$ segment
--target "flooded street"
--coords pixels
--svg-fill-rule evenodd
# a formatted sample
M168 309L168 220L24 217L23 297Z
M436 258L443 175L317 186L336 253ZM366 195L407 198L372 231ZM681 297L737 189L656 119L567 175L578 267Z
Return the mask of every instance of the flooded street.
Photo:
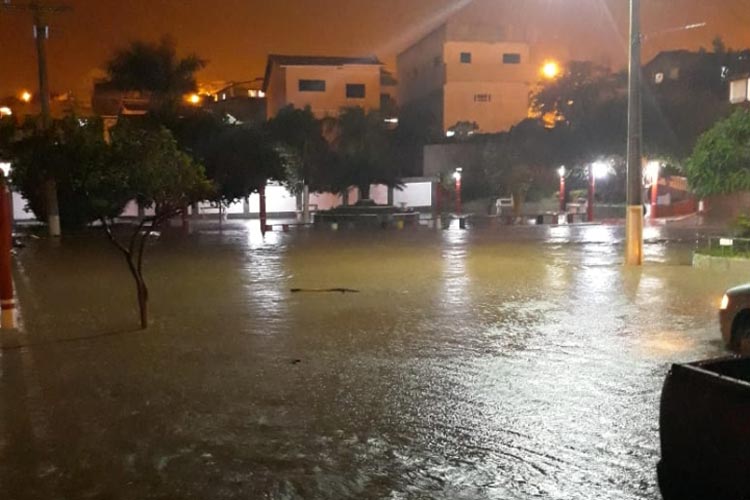
M723 290L747 278L689 267L696 231L646 228L646 267L631 270L622 266L622 226L542 227L433 231L333 232L305 230L259 235L256 222L202 227L190 236L165 234L148 253L145 272L151 288L151 329L139 332L134 288L123 259L100 234L68 238L56 246L40 239L18 252L16 278L23 328L18 334L0 333L0 490L2 499L227 499L231 498L312 499L660 499L654 470L658 457L658 405L661 385L670 364L723 354L716 313ZM291 288L316 289L333 287L357 289L360 293L290 293Z

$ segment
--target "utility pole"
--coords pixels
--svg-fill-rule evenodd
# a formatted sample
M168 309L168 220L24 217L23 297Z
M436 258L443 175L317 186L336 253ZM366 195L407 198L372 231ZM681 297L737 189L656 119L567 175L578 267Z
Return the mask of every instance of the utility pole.
M641 53L640 0L630 0L630 33L628 101L627 191L626 236L626 265L639 266L643 264L643 219L642 188L642 130L641 71Z
M37 53L39 88L39 96L41 107L41 127L45 130L51 125L50 96L47 67L46 44L49 34L49 27L46 23L46 15L64 12L71 10L70 6L62 4L52 5L35 0L22 4L13 4L8 0L4 0L0 8L7 10L17 10L31 13L33 22L33 31ZM54 177L46 180L44 187L47 215L48 229L50 236L57 237L61 236L60 222L56 182Z

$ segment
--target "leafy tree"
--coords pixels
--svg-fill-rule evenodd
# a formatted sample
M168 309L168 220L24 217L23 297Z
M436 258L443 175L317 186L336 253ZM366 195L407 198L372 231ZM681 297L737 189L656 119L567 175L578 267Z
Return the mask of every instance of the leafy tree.
M687 162L687 171L688 179L692 189L700 196L706 196L731 193L750 190L750 111L744 110L738 110L729 117L720 121L712 128L700 137L694 150Z
M123 255L136 285L141 327L145 329L148 324L148 290L143 273L143 259L149 237L167 220L180 214L189 204L212 197L214 188L205 177L203 168L188 155L180 150L170 131L163 127L146 127L122 119L112 131L112 144L109 158L95 176L89 177L86 189L91 205L97 207L100 221L109 239ZM153 208L153 214L140 220L123 240L113 231L115 210L122 200L136 199L142 206Z
M83 121L73 116L53 122L48 129L38 129L31 120L18 131L19 139L12 144L10 149L13 159L12 183L27 201L28 207L41 222L47 220L47 200L44 183L51 178L56 179L59 209L62 226L67 229L79 228L99 218L100 214L86 193L86 185L92 176L97 176L107 161L107 146L104 141L102 124L99 120L91 119ZM121 199L111 205L113 215L119 214L128 200Z
M392 135L385 129L383 115L374 111L366 112L360 107L344 108L339 116L336 137L333 144L337 159L330 185L332 192L338 193L345 192L351 187L358 187L361 199L369 199L371 184L384 184L390 187L396 187L401 184L394 161Z
M265 185L269 179L278 180L285 179L284 160L279 151L275 148L267 130L247 125L231 125L215 115L206 112L187 115L175 120L168 125L174 132L180 147L205 166L207 178L215 183L216 188L214 199L223 203L231 203L245 198Z
M301 193L306 186L315 191L325 190L328 186L326 175L326 164L329 159L329 146L323 134L322 122L316 118L309 107L302 109L287 106L268 122L267 127L270 138L275 144L277 149L284 160L288 187L295 193Z
M168 37L163 37L159 43L137 41L133 42L126 48L118 50L106 64L107 76L114 87L120 90L130 90L153 93L158 103L157 108L172 108L177 105L184 94L195 91L197 87L195 73L205 67L206 62L193 53L183 58L178 58L174 41Z

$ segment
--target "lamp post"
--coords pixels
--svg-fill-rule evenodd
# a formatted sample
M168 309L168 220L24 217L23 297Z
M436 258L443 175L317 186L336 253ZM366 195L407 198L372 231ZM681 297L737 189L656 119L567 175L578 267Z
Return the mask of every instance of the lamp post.
M561 213L566 211L566 185L565 180L566 170L564 166L562 166L558 169L558 173L560 177L559 201Z
M627 178L626 248L625 264L639 267L643 262L643 217L642 194L642 146L641 141L642 129L641 77L641 41L640 18L640 0L630 0L630 39L629 58L628 103Z
M455 182L455 208L457 215L461 216L462 210L461 190L462 174L462 168L457 168L453 175Z
M651 195L649 217L652 220L656 220L658 200L658 188L660 165L658 162L652 161L647 164L646 171L647 178L651 185Z
M595 178L594 165L592 164L589 168L589 182L588 187L587 210L587 222L594 222L594 210L595 188Z
M588 191L587 214L587 218L588 222L594 222L594 206L596 186L596 178L602 179L606 177L609 172L610 165L604 162L595 162L589 166L589 182Z

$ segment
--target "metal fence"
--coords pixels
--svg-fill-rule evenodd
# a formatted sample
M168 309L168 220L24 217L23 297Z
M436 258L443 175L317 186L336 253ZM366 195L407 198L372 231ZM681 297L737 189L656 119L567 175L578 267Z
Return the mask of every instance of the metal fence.
M726 256L737 255L750 255L750 238L713 237L709 237L707 249L710 255L722 255Z

